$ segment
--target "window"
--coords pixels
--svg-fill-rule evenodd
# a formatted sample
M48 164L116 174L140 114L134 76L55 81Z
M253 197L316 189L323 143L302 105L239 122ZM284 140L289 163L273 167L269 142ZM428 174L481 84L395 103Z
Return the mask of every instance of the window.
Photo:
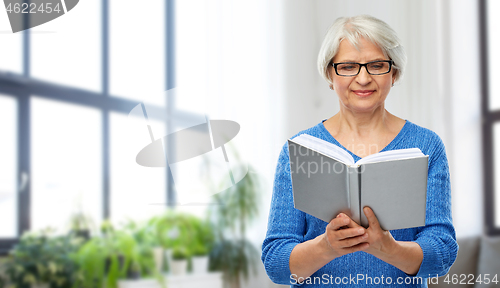
M500 35L496 32L500 27L500 21L496 15L500 10L500 2L493 0L480 0L480 30L481 40L481 69L482 73L481 78L482 99L481 104L483 123L482 129L484 173L484 183L485 195L484 199L487 234L492 235L500 235L500 91L494 81L500 76L498 69L500 63L500 59L497 52L500 48Z
M131 218L137 221L147 219L163 210L165 201L165 185L164 176L166 172L165 168L147 168L139 166L135 162L135 157L137 153L151 142L146 123L143 119L136 117L127 117L127 115L122 113L111 113L110 118L110 166L114 168L110 172L110 188L111 218L115 221ZM155 128L162 131L166 129L164 123L157 121Z
M94 92L102 92L102 72L101 68L102 58L102 21L100 15L102 16L101 1L94 0L81 3L64 16L29 30L30 36L30 73L33 78L42 80L52 83L83 89Z
M175 197L169 168L144 171L126 161L132 161L144 143L151 140L145 126L135 132L138 122L126 116L142 100L155 111L183 114L166 100L164 90L174 87L174 0L160 1L148 5L148 13L137 13L137 1L91 0L81 2L69 13L50 22L16 34L3 33L0 48L0 105L0 211L0 253L6 253L24 231L52 226L61 230L67 228L71 213L82 212L92 217L95 222L108 218L114 221L122 221L134 209L134 218L144 218L165 209L165 204L174 205ZM163 137L172 126L166 118L153 115L148 118L161 131L155 134L156 138ZM5 13L0 13L1 30L11 30Z
M109 56L110 70L110 94L129 99L144 101L161 106L165 106L165 100L162 92L165 86L166 69L165 64L165 37L161 37L165 34L165 1L148 1L144 8L147 13L137 13L139 2L131 0L111 0L109 9L110 13L110 25L109 44L110 52Z
M34 96L31 100L31 178L31 229L38 230L48 227L66 228L71 214L79 211L83 211L99 223L102 215L102 170L102 112L97 108L65 103L61 101L49 100Z
M0 141L0 172L0 219L14 219L14 221L2 221L2 225L0 225L0 238L15 238L17 235L17 194L16 192L17 188L16 179L17 163L16 159L17 151L17 102L15 98L4 95L0 95L0 135L2 135L2 141Z

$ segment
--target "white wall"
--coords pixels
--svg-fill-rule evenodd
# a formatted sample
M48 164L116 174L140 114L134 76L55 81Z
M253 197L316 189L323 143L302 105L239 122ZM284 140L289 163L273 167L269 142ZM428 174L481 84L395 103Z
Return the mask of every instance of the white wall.
M450 96L449 104L452 112L450 127L452 140L448 142L452 148L452 153L450 157L453 195L453 215L458 237L479 234L483 233L483 208L482 203L483 188L482 181L481 138L481 127L479 63L479 45L478 8L477 1L453 1L450 10L451 39L450 44L450 80L448 84ZM475 63L468 71L464 71L463 66L464 61Z

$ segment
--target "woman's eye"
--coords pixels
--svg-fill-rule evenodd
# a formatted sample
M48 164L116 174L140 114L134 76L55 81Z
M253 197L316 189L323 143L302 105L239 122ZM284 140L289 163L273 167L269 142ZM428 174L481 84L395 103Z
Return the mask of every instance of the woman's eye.
M374 70L379 70L386 69L388 68L386 64L387 63L374 63L369 65L369 69Z
M353 70L357 67L354 65L343 65L339 67L342 70L348 71L351 70Z

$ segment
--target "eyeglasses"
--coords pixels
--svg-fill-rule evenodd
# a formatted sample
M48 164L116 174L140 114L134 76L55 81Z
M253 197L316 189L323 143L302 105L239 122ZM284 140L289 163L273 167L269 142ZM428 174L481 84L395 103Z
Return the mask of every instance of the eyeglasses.
M362 67L364 66L370 75L381 75L389 73L393 64L393 60L380 60L378 61L374 61L363 64L359 63L352 62L332 63L333 66L337 75L341 76L345 76L349 77L358 75Z

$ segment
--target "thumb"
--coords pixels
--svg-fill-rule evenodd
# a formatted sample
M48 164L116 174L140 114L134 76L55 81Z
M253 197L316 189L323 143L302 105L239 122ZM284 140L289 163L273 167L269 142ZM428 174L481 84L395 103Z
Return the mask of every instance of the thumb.
M379 228L380 230L380 225L376 216L371 208L367 206L366 205L363 209L363 211L368 220L369 224L369 226L375 228Z

